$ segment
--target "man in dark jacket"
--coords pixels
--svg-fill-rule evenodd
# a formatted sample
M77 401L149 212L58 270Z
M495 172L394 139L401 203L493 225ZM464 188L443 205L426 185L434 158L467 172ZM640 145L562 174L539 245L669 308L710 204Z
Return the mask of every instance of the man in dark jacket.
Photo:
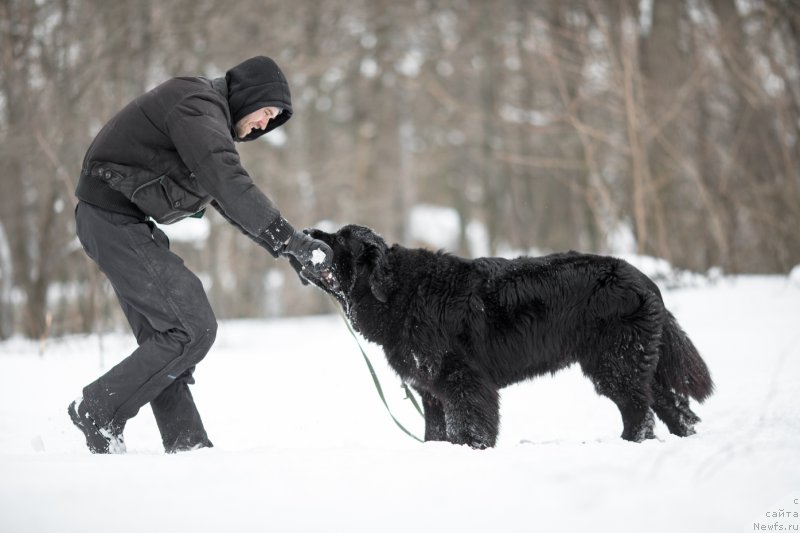
M92 453L124 453L124 423L150 402L167 453L212 446L190 393L193 370L214 343L217 323L200 281L169 248L168 239L154 222L169 224L190 216L200 216L209 205L274 256L287 256L301 276L305 268L322 275L330 266L331 252L328 246L293 228L281 215L275 204L259 190L242 166L234 142L251 141L285 123L292 115L289 86L279 67L268 57L254 57L230 69L223 78L211 80L199 77L173 78L129 103L101 129L86 153L77 190L76 227L82 247L109 279L137 339L138 347L132 354L84 389L82 397L70 404L68 411L73 423L81 430Z

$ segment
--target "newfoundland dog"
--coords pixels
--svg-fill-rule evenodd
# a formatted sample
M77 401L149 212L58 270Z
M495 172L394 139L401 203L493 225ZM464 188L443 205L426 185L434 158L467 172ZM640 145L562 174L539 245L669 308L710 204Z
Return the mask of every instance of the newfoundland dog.
M425 416L425 440L446 441L478 448L494 447L499 429L499 390L508 385L578 363L599 394L610 398L620 410L623 426L621 438L637 442L654 437L654 412L676 436L692 435L699 418L689 407L689 396L701 402L714 391L708 368L672 314L666 310L659 290L653 281L622 259L571 252L538 257L466 259L439 252L391 246L369 228L349 224L333 234L309 229L310 235L327 243L333 249L333 266L327 274L315 277L304 270L304 276L338 300L355 329L367 339L382 346L391 367L422 396Z

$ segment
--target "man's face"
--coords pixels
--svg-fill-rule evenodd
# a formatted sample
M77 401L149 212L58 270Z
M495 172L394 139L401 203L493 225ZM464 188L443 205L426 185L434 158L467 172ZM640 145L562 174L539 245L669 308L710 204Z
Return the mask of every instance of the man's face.
M238 138L243 139L255 129L265 129L268 123L280 114L281 110L279 107L264 107L245 116L238 121L235 126L235 130Z

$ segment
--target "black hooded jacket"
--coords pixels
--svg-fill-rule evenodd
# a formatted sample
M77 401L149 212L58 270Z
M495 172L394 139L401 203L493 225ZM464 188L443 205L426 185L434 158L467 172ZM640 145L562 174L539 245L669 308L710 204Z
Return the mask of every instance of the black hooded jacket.
M150 217L160 223L168 224L200 212L211 203L230 221L257 240L270 235L269 230L282 227L280 213L275 204L257 188L241 164L234 142L253 140L285 123L292 115L291 99L287 81L276 63L267 57L259 56L247 60L228 71L225 77L211 80L200 77L174 77L137 98L125 107L102 128L86 153L76 195L81 200L108 210L144 218ZM279 107L283 111L262 130L253 130L243 139L236 138L234 126L238 120L251 112L267 106Z

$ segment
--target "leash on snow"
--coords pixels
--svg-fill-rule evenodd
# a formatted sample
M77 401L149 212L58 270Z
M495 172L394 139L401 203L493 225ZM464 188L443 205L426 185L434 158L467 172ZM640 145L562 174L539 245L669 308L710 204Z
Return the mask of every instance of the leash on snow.
M331 295L331 298L334 302L335 306L346 325L348 330L355 341L368 368L375 387L382 402L393 421L402 431L410 437L419 442L425 442L411 432L401 424L391 411L386 400L379 380L372 364L361 344L356 334L338 302ZM405 382L402 382L402 386L406 394L406 399L409 399L419 414L424 417L423 412L415 398L412 392L408 387Z

